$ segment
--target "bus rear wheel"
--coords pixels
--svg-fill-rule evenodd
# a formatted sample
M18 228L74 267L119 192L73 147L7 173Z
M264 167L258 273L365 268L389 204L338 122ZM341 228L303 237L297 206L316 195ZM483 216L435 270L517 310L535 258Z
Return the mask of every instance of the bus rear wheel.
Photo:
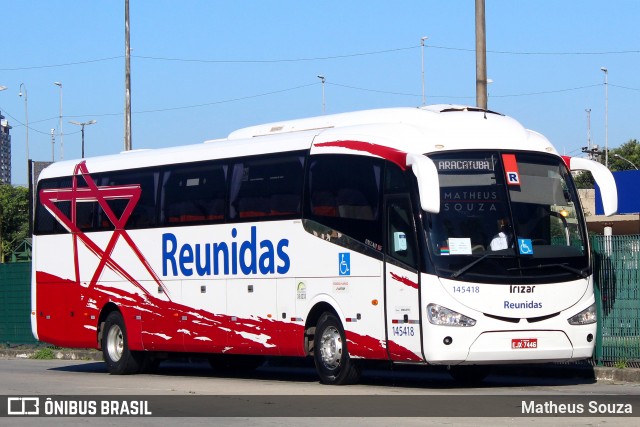
M317 324L314 339L314 359L317 372L323 384L337 385L352 384L358 381L360 374L360 370L357 364L349 357L344 329L336 316L329 313L324 313L320 318Z
M119 312L115 311L109 314L105 320L101 346L102 346L103 356L109 373L115 375L121 375L140 373L144 369L145 356L143 352L134 352L129 350L126 330L123 317Z

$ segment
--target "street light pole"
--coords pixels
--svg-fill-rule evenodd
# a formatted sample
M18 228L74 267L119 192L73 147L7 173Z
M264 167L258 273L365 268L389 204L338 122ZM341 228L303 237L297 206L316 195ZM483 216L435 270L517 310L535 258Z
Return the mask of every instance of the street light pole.
M601 69L604 73L605 99L605 165L608 169L608 69L605 67L601 67Z
M52 162L56 161L55 160L54 155L55 137L55 129L51 129L50 133L51 133L52 151Z
M83 122L69 121L69 123L76 125L81 126L81 158L84 158L84 129L86 125L91 125L96 123L96 120L89 120L91 121Z
M125 101L124 124L124 150L128 151L132 149L131 120L131 82L130 59L130 30L129 7L129 0L125 0Z
M322 88L322 113L324 116L325 112L325 77L322 75L318 75L317 77L321 80Z
M425 78L424 57L424 53L425 41L429 38L426 36L422 37L421 38L421 62L422 70L421 68L422 74L421 72L422 88L422 105L424 106L426 105L425 90Z
M587 114L587 141L588 157L591 161L593 156L591 150L591 136L590 123L590 119L591 109L584 109Z
M29 154L29 132L28 109L28 98L26 85L23 83L21 83L20 86L19 96L22 97L23 93L22 89L24 86L24 92L25 114L25 118L26 124L25 122L26 134L26 155L27 165L29 162L30 157Z
M487 75L486 52L486 33L485 10L485 0L475 0L475 24L476 46L476 103L478 108L485 110L487 109Z
M633 166L637 171L638 169L638 167L632 162L628 159L618 154L614 154L614 157L617 158L621 159L627 162Z
M62 83L60 82L54 82L54 84L60 88L59 95L60 93L59 115L59 125L60 147L61 152L60 156L60 159L63 160L64 158L63 134L62 121L62 94L63 96L62 87Z

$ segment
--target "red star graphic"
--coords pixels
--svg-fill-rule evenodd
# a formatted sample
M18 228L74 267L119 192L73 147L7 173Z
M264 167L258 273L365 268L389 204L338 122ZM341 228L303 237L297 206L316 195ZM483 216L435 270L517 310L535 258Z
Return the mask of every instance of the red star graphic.
M76 282L80 283L78 248L78 241L82 242L100 261L89 284L89 288L95 287L105 267L108 266L146 294L149 294L139 282L111 257L118 239L122 237L155 281L163 290L166 296L170 300L167 289L125 229L125 225L129 219L141 196L141 188L139 184L104 186L98 187L88 171L85 160L75 166L71 188L41 189L40 194L41 202L63 227L72 233L73 239ZM97 202L115 228L104 251L78 227L76 221L77 202ZM107 202L111 200L129 200L119 219ZM62 202L71 202L70 218L56 205ZM87 187L78 187L78 179L83 179Z

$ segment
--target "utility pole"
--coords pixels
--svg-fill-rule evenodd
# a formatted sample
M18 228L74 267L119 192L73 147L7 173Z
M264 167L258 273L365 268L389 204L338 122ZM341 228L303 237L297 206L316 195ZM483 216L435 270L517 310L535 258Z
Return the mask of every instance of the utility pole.
M325 82L326 80L324 76L322 75L318 75L317 77L321 80L322 90L322 113L324 116L325 112Z
M421 38L421 66L422 64L421 70L422 92L422 106L426 106L425 87L425 78L424 57L424 53L425 41L429 38L426 36L422 37Z
M131 136L131 89L130 66L130 37L129 14L129 0L125 0L125 103L124 126L124 150L128 151L132 149Z
M608 69L605 67L601 67L601 69L604 73L605 98L605 165L608 169L608 151L609 153L608 144Z
M590 121L590 117L591 109L585 109L585 110L587 114L587 143L588 143L587 147L589 155L588 156L589 159L592 160L591 147L591 140Z
M486 37L485 14L485 0L475 0L475 7L476 45L476 99L477 107L486 110L487 108L487 77L486 54Z
M55 161L54 156L55 137L55 132L54 134L55 129L51 129L51 134L52 152L52 162L54 162Z

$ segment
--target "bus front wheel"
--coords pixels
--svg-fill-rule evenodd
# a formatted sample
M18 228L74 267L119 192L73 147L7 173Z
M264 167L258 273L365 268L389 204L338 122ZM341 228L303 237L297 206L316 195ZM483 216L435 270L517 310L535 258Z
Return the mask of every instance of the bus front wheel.
M101 346L102 346L103 355L109 374L118 375L134 374L142 371L145 359L144 353L140 352L133 352L129 350L126 330L123 317L119 312L115 311L109 314L105 320Z
M345 333L340 321L335 315L328 313L324 313L320 318L317 324L314 339L314 358L316 369L322 383L326 384L337 385L352 384L358 381L360 373L359 367L349 356L346 342Z

